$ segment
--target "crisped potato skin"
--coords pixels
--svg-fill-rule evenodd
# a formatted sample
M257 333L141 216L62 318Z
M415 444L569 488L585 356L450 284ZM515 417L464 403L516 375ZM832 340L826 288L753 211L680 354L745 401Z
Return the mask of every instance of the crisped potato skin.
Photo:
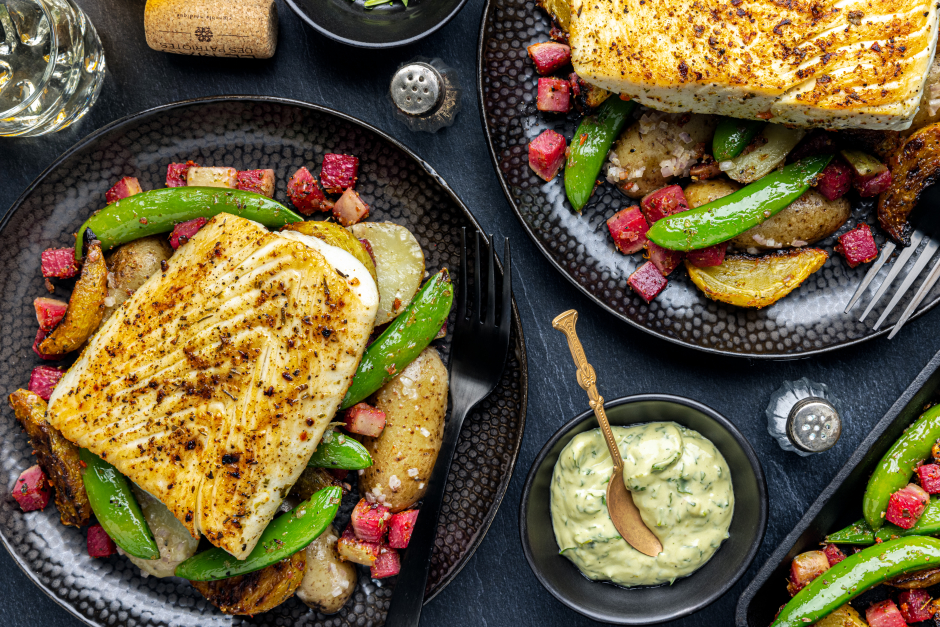
M104 301L108 294L107 281L107 268L100 244L96 241L89 244L80 276L71 295L65 316L40 344L39 349L42 354L53 356L63 355L76 350L97 330L105 312Z
M381 435L375 438L363 437L362 441L375 462L359 478L359 489L362 497L382 502L394 512L406 510L423 497L441 445L447 404L448 388L448 373L434 347L427 347L413 362L374 395L374 406L386 413L386 425ZM417 475L409 476L409 469L417 470Z
M161 263L169 259L173 251L163 236L155 235L130 242L117 248L107 260L110 277L108 283L108 295L114 302L107 308L102 321L107 320L111 314L153 275L161 270Z
M303 580L306 564L306 551L302 550L289 557L263 569L248 574L221 580L202 582L192 581L191 583L203 596L224 613L234 615L254 615L268 611L279 605L292 596Z
M741 189L741 185L738 183L725 178L719 178L715 179L707 180L692 183L684 189L684 194L688 203L690 208L696 208L715 201L731 194Z
M815 623L815 627L868 627L867 623L863 620L857 611L847 604L838 608L826 617Z
M883 229L898 243L905 246L909 244L909 233L908 216L917 204L923 190L937 181L940 176L940 123L925 127L910 137L891 159L889 165L893 178L891 187L879 196L878 219Z
M833 234L847 221L851 214L851 204L845 197L830 201L814 190L809 190L786 208L768 219L731 240L732 245L739 249L770 250L791 247L799 247L815 243Z
M306 548L306 568L302 583L296 592L298 598L310 607L324 614L334 614L342 608L355 591L357 580L357 572L354 564L341 559L336 550L338 537L332 525Z
M61 521L64 525L80 527L89 523L92 513L85 489L81 472L82 463L78 455L78 448L62 436L45 418L47 403L35 393L20 389L9 396L9 402L17 419L27 432L40 466L55 489L55 502L60 514Z
M934 568L932 569L922 570L895 577L887 581L886 584L893 587L904 589L922 589L931 587L940 583L940 569Z

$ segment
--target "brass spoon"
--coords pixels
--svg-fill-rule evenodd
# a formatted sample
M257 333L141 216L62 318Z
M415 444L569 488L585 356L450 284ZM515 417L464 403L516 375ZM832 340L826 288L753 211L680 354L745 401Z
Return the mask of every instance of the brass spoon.
M577 383L588 393L590 406L594 412L605 438L609 451L614 463L613 476L608 483L606 499L609 514L614 526L621 535L633 548L649 556L656 556L663 550L659 540L644 523L629 491L623 481L624 463L604 410L604 400L599 394L596 387L596 375L592 366L588 363L582 346L576 334L575 327L578 315L577 310L569 310L556 317L552 322L552 326L565 334L577 371Z

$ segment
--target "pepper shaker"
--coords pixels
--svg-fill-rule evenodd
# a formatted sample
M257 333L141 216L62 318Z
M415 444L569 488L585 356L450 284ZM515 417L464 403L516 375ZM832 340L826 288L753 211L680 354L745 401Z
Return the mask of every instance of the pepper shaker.
M461 107L461 92L455 71L438 58L432 59L417 57L398 68L392 78L389 90L389 96L395 106L395 116L402 121L413 131L424 131L433 133L444 127L452 126Z
M773 393L766 411L768 422L768 431L783 449L804 456L823 452L835 445L841 434L841 417L837 407L839 403L825 384L812 382L805 377L796 381L787 381Z

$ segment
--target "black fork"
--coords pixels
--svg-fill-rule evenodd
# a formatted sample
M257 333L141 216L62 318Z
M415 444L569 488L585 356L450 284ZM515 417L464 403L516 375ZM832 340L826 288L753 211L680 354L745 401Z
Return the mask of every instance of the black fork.
M510 248L507 238L505 244L503 280L498 309L495 270L494 238L491 234L486 276L482 276L480 236L476 233L474 267L474 295L468 304L468 286L466 229L463 228L460 272L457 299L457 317L453 335L449 381L452 410L450 419L446 424L441 448L412 536L405 554L385 623L386 627L418 627L423 603L428 572L448 475L463 422L470 410L491 393L498 383L508 354L512 313Z

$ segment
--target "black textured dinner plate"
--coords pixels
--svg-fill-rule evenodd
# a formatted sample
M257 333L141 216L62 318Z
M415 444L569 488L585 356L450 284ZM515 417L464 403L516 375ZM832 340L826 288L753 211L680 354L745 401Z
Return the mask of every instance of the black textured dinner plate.
M316 30L332 39L348 45L365 48L389 48L402 46L413 43L429 35L442 27L462 9L467 0L409 0L407 8L400 0L370 8L364 6L365 0L285 0L291 9Z
M528 167L527 144L547 128L563 134L570 144L579 118L576 112L563 116L539 113L534 105L538 77L525 49L533 43L549 40L550 19L532 0L488 0L483 16L478 51L478 87L483 125L492 157L506 197L531 238L554 267L596 303L625 322L671 342L714 353L757 358L789 358L805 356L858 343L890 331L916 289L911 289L879 332L871 329L889 299L885 297L865 322L858 322L861 306L846 315L843 311L868 268L867 264L852 270L833 249L838 235L865 221L876 224L872 203L858 203L849 221L837 234L815 245L828 251L831 259L799 288L774 305L760 310L738 308L707 299L693 284L682 267L670 276L668 287L649 305L629 288L627 278L642 261L640 255L625 256L615 249L605 221L619 210L635 203L606 182L597 188L595 195L581 215L575 214L565 197L562 175L547 184ZM940 284L933 289L914 315L920 315L940 302ZM880 249L886 237L875 227L875 237ZM872 294L880 279L868 291Z
M432 168L391 137L348 116L314 105L276 98L231 96L169 104L117 121L86 138L64 154L34 182L0 221L0 289L5 296L0 303L0 389L4 396L28 383L31 369L42 362L31 349L37 328L32 299L47 294L40 271L40 252L46 248L72 246L72 235L92 211L104 205L104 192L122 176L136 176L145 190L164 186L167 164L191 159L203 165L275 169L277 184L276 198L284 203L286 179L300 166L318 167L325 152L342 152L360 157L358 191L371 207L370 221L391 221L410 228L424 249L428 272L459 267L461 226L472 232L481 230L467 208ZM394 586L394 579L375 582L362 567L356 592L339 614L326 617L293 598L271 611L249 619L223 615L184 580L149 578L122 556L94 560L87 555L84 531L62 526L53 504L40 512L23 513L9 494L19 473L36 462L26 438L5 401L0 410L0 454L3 497L0 501L0 540L27 575L62 606L89 625L154 626L292 625L341 627L382 624ZM467 417L449 477L426 593L429 600L454 578L483 539L509 483L523 433L526 404L526 361L520 319L514 305L511 354L496 390ZM357 496L354 491L345 498L337 524L340 531ZM437 343L445 362L449 360L449 337Z

